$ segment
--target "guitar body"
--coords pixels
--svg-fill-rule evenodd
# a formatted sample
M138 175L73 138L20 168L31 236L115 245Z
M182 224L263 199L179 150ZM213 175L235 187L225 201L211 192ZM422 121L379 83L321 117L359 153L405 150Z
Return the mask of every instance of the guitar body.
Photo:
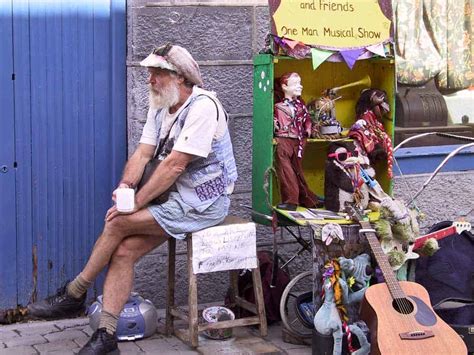
M419 284L411 282L398 282L413 307L405 314L398 312L393 304L393 300L386 283L373 285L366 290L365 296L361 304L361 317L369 326L371 333L371 354L392 354L396 355L407 354L413 355L418 354L426 355L443 354L467 355L467 349L464 343L457 333L433 312L427 291ZM414 332L416 331L426 332L425 336ZM400 337L401 333L405 338Z

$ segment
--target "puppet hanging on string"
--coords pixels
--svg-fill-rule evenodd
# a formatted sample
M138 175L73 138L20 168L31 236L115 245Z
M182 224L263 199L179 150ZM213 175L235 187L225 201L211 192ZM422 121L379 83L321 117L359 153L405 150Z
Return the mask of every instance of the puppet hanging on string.
M359 148L369 157L370 163L372 165L381 160L387 160L387 172L390 179L393 175L393 150L390 136L387 134L381 121L384 115L390 112L390 108L387 100L387 96L385 92L381 90L371 88L363 90L359 99L356 105L356 121L350 130L349 137L354 139Z
M276 141L275 157L276 163L276 169L280 190L281 198L281 202L277 207L281 209L294 210L297 206L310 207L316 207L318 204L318 198L310 190L305 180L302 165L302 160L307 137L311 136L311 119L306 106L301 97L302 90L301 79L298 73L292 72L283 75L280 79L276 81L275 90L276 95L281 94L282 100L277 100L274 109L274 133Z

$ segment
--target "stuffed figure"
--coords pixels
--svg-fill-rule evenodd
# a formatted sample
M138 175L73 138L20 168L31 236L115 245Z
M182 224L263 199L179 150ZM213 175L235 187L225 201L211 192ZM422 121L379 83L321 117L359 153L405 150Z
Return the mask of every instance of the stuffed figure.
M393 150L390 136L387 134L381 121L384 115L390 111L386 93L381 90L372 88L363 90L360 97L357 102L356 107L356 121L351 128L349 132L349 136L358 142L359 145L369 158L371 165L380 160L387 160L387 172L390 179L393 175Z
M354 350L350 341L348 341L350 353L360 355L370 353L370 346L365 335L356 324L348 325L348 316L346 306L355 301L360 301L368 285L358 291L356 297L351 297L350 289L345 278L355 276L348 270L355 270L352 263L347 261L351 259L341 259L342 266L336 258L326 264L324 268L323 281L323 293L324 301L314 317L314 322L315 328L320 334L327 335L332 335L334 340L333 355L340 355L342 352L342 341L344 332L348 334L348 339L352 339L349 334L354 334L358 338L361 349ZM365 267L359 267L356 269L361 269ZM342 265L346 268L343 270ZM362 279L358 281L364 282ZM359 262L366 257L363 257Z
M371 260L369 254L363 253L352 259L350 259L340 256L338 260L345 279L349 288L349 293L348 300L349 304L361 301L370 280L372 276L373 270L371 266Z
M340 138L340 134L342 131L342 125L337 121L335 113L335 102L338 98L332 90L329 89L324 91L322 96L319 99L315 100L308 104L308 108L313 117L313 127L311 136L315 138L334 139Z
M403 201L393 199L389 197L387 197L381 201L380 215L380 219L375 222L375 228L380 239L382 250L387 254L390 264L394 270L399 270L408 259L416 259L420 256L411 250L410 246L420 234L417 212L407 208ZM422 254L431 255L438 249L438 244L436 239L430 238L424 244L421 250Z
M274 134L276 142L275 154L276 168L281 197L281 202L277 207L282 209L295 210L298 205L305 207L315 207L319 205L319 201L309 188L305 180L302 165L302 160L307 137L311 135L311 119L308 111L301 97L302 90L301 79L298 73L293 72L285 74L278 80L280 88L284 95L283 100L275 104L274 109ZM280 90L275 87L275 92L279 92Z
M361 164L365 163L354 143L345 141L336 141L329 144L328 154L325 167L325 205L326 209L337 212L344 211L345 202L355 203L359 208L366 209L369 202L369 197L368 188L361 178L360 171Z

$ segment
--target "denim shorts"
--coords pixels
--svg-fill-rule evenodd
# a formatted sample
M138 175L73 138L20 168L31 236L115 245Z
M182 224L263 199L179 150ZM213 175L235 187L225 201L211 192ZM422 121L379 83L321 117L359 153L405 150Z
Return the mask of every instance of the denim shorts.
M229 197L224 195L220 197L210 206L202 212L199 212L184 202L178 192L170 192L169 198L165 203L158 205L151 205L147 208L160 226L171 236L177 239L184 239L186 233L190 233L214 226L222 222L228 213L230 202Z

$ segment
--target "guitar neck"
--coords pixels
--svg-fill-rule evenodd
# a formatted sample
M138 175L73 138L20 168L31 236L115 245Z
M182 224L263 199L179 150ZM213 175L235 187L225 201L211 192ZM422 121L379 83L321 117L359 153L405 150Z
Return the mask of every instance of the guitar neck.
M364 232L365 235L368 241L372 251L376 259L377 263L381 270L388 288L393 299L404 298L406 297L403 291L398 282L390 264L387 256L382 249L379 241L375 233L371 232ZM364 221L359 221L360 225L365 229L372 229L371 223Z
M445 228L440 230L423 236L416 239L415 241L413 250L416 250L422 247L425 241L430 238L435 238L436 240L440 240L455 233L456 233L456 228L453 224L453 226Z

